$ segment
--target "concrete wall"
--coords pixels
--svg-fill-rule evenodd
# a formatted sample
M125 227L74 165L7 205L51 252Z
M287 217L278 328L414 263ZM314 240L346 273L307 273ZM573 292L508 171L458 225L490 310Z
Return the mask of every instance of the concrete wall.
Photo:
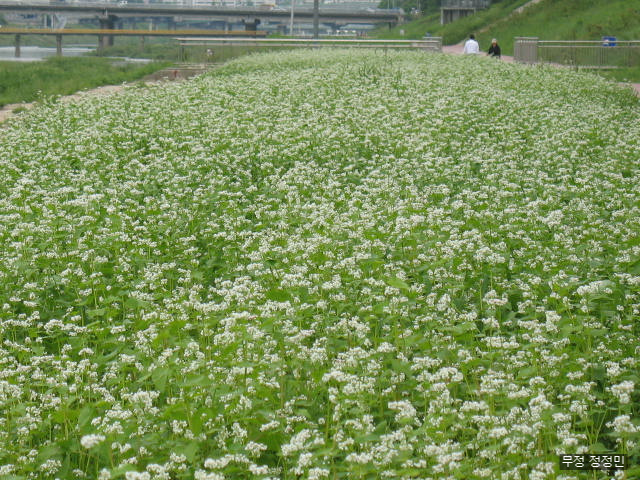
M478 10L474 8L441 8L441 24L447 24L458 20L474 13Z

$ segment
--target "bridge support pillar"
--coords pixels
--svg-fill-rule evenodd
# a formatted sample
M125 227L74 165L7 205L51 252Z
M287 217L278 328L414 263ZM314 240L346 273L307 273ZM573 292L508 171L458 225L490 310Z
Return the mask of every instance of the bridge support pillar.
M62 56L62 35L56 35L56 55L58 56Z
M16 34L15 37L15 58L20 58L21 56L21 46L20 41L21 43L21 36L20 34Z
M318 40L319 36L319 0L314 0L313 5L313 38Z
M144 50L145 44L145 36L143 35L141 36L140 37L140 50Z
M108 16L99 18L99 28L102 30L114 30L115 24L115 17L110 15ZM108 35L100 34L98 41L98 50L100 51L106 47L114 45L114 39L113 35Z

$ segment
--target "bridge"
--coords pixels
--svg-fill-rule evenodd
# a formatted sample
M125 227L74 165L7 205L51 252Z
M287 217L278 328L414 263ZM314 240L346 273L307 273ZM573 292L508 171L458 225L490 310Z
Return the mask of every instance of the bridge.
M0 12L56 14L72 14L96 16L106 19L112 19L135 16L154 17L192 17L217 19L234 17L239 18L245 18L249 17L262 19L285 20L290 17L291 13L290 9L247 7L234 8L230 7L206 6L197 7L178 5L148 4L79 3L68 3L53 1L47 3L4 1L0 1ZM403 13L397 11L375 10L371 11L367 10L348 11L337 9L319 8L319 20L325 22L364 23L383 23L396 24L402 22L404 18ZM299 20L311 20L315 16L312 8L295 7L295 17Z
M20 59L21 53L21 40L23 36L30 35L56 36L56 52L58 56L62 56L62 49L63 37L68 36L98 36L98 50L113 44L113 40L114 36L135 36L140 37L143 43L145 37L170 37L174 38L177 36L189 38L190 37L207 38L211 37L222 38L260 38L266 36L266 32L260 31L245 31L247 30L233 31L201 30L150 30L98 29L74 29L6 28L0 28L0 35L14 35L15 57Z

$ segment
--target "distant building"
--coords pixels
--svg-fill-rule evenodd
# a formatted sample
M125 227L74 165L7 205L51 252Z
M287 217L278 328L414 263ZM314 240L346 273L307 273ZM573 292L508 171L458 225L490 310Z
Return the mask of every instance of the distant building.
M447 24L467 16L475 13L479 10L485 9L490 6L491 0L442 0L441 7L441 24Z

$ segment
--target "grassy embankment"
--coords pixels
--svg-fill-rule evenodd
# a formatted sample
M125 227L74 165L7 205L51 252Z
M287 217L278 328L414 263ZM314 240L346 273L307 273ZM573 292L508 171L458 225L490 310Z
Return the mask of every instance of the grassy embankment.
M166 63L156 62L143 65L115 65L107 59L103 58L75 57L63 57L61 58L51 58L41 62L26 63L6 62L0 62L0 106L12 103L29 102L53 95L67 95L85 89L104 85L120 83L139 79L164 67Z
M447 25L440 25L440 13L433 13L393 29L377 33L382 38L419 38L428 33L443 37L443 43L448 45L460 42L471 32L475 32L482 48L486 48L492 38L498 38L505 54L513 54L514 38L518 36L533 36L545 40L598 40L604 35L614 35L620 39L629 40L640 38L640 4L622 0L614 0L606 3L596 0L575 0L568 2L561 0L544 0L527 8L522 13L514 14L514 9L528 2L520 0L502 0L493 4L491 8ZM618 80L640 81L640 67L611 70L605 73L608 77ZM404 36L400 35L400 30L404 30Z
M448 45L460 42L471 32L476 32L503 19L512 13L514 9L525 4L528 0L503 0L493 3L489 9L481 11L474 15L446 25L440 25L440 10L434 11L415 20L388 30L377 31L375 35L384 38L421 38L426 34L443 37L443 43ZM400 32L404 30L404 36Z

